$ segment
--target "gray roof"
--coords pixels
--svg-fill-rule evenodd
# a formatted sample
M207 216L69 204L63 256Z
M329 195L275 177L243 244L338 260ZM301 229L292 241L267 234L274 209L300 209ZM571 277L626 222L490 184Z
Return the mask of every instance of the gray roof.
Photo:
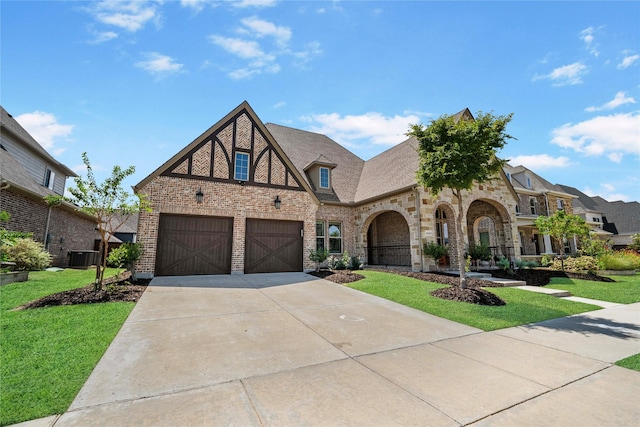
M63 164L59 162L50 155L5 109L4 107L0 106L0 132L8 132L14 135L22 141L24 145L40 156L47 160L47 162L60 168L65 174L67 176L75 177L77 174Z
M598 204L589 196L575 188L560 184L556 184L561 188L567 193L572 194L579 197L571 202L575 213L596 212L601 213Z
M357 186L364 164L363 160L326 136L320 134L269 123L266 123L266 127L300 173L304 176L308 184L313 188L313 184L305 172L306 168L311 164L320 160L324 163L329 163L336 166L331 173L331 178L333 193L315 192L320 201L329 202L350 203L354 202Z
M618 234L631 234L640 233L640 203L636 201L630 202L616 201L610 202L598 196L592 197L592 198L598 207L598 211L602 212L605 218L607 223L614 223Z
M518 188L536 191L552 191L561 193L572 194L567 192L560 185L553 184L529 169L521 165L515 167L507 164L503 168L503 172L510 174L512 186L516 189ZM526 181L526 177L529 177L531 181L531 188L528 187Z
M418 144L417 140L411 138L397 145L369 160L365 163L357 189L355 201L360 202L379 196L412 186L417 183L416 176L416 172L419 166L419 156L417 152Z

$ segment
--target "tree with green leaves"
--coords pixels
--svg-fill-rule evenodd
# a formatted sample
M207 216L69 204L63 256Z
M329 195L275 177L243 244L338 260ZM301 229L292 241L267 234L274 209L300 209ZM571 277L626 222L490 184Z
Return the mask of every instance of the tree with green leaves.
M497 158L496 153L505 146L508 139L513 139L506 131L506 127L512 117L512 113L506 116L494 116L488 113L484 114L480 112L475 119L458 116L445 115L431 122L427 128L423 124L411 125L407 135L416 138L419 144L418 151L420 161L417 177L418 182L430 190L434 197L446 188L450 188L458 203L458 214L455 221L457 242L457 253L460 275L460 288L466 289L466 282L464 248L464 239L462 231L463 207L463 191L472 189L474 185L494 179L507 161Z
M150 210L146 199L139 195L133 195L122 188L122 182L128 177L135 173L135 166L130 166L123 170L120 166L114 166L110 177L100 184L96 182L91 165L86 152L81 155L86 168L86 177L79 176L74 178L76 186L68 189L70 194L69 201L77 206L79 210L95 217L97 222L97 229L100 235L100 262L96 270L96 279L94 285L95 290L101 290L107 261L108 240L127 220L130 216L143 209Z
M577 215L568 214L563 210L558 210L553 215L548 217L544 216L539 216L535 221L535 225L541 233L546 234L553 238L558 244L560 253L561 265L562 270L564 271L564 244L565 240L571 237L575 237L588 236L590 231L589 227L586 223L584 219Z

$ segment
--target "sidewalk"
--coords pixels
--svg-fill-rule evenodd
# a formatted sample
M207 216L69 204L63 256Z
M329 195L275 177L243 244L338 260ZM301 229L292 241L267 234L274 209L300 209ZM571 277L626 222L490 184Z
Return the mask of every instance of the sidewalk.
M293 274L165 278L154 279L69 409L63 416L23 423L27 427L161 425L425 425L461 426L512 425L614 426L635 425L640 417L640 373L611 365L615 361L640 352L640 303L618 306L535 324L489 332L462 325L307 275Z

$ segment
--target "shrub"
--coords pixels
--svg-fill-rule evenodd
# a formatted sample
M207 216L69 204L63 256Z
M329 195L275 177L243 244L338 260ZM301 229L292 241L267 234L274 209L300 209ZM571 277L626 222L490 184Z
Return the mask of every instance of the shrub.
M16 263L15 269L19 271L25 271L42 270L50 265L52 257L44 248L42 244L31 239L25 238L19 238L14 240L13 245L2 245L2 253L6 255L7 260Z
M17 239L29 239L32 237L32 233L28 233L12 231L9 231L3 228L0 228L0 261L9 261L8 256L6 252L6 247L10 247L15 245Z
M323 249L312 250L310 253L309 258L312 261L316 263L316 271L319 271L320 267L320 263L321 264L328 259L329 253L327 249L323 248Z
M350 269L355 270L360 270L362 267L362 260L357 256L352 256L351 258Z
M433 260L437 263L439 259L447 255L448 251L446 247L439 244L435 242L427 242L429 243L424 243L423 248L423 254L435 259Z
M603 255L598 260L598 264L601 269L618 271L625 270L633 270L640 269L640 255L632 250L628 250L624 251L619 251Z
M505 257L501 257L497 262L497 266L503 270L505 271L509 271L511 268L511 264L509 259Z
M342 258L343 257L331 256L328 259L328 265L331 270L345 270L347 267Z
M632 242L629 246L629 250L630 249L638 253L640 253L640 233L636 233L631 236Z
M140 244L136 243L124 243L111 251L108 257L107 262L109 266L117 268L123 268L131 269L134 263L139 260L142 254L142 248Z
M592 233L589 237L585 238L581 241L581 248L579 252L581 255L592 256L599 256L611 252L611 240L602 239L597 237Z
M578 257L569 257L564 260L564 270L573 271L584 271L593 272L598 270L598 262L595 257L589 256L580 256ZM562 263L560 259L554 259L550 267L555 270L562 270Z
M554 255L552 254L543 254L540 262L541 266L546 267L547 267L551 266L554 260Z
M490 247L484 244L480 244L478 245L474 244L470 244L468 249L468 253L472 260L485 260L487 261L491 259L491 251Z

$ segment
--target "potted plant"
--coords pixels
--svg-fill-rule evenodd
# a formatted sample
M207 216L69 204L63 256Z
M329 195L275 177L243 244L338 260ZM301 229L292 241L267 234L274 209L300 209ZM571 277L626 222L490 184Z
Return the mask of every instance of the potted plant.
M471 243L468 249L468 254L473 261L479 262L480 265L484 266L488 266L491 258L491 251L490 247L482 243L478 245Z
M423 251L424 255L428 256L434 259L436 265L440 265L439 259L440 260L447 256L448 252L447 248L435 242L428 242L423 244Z

